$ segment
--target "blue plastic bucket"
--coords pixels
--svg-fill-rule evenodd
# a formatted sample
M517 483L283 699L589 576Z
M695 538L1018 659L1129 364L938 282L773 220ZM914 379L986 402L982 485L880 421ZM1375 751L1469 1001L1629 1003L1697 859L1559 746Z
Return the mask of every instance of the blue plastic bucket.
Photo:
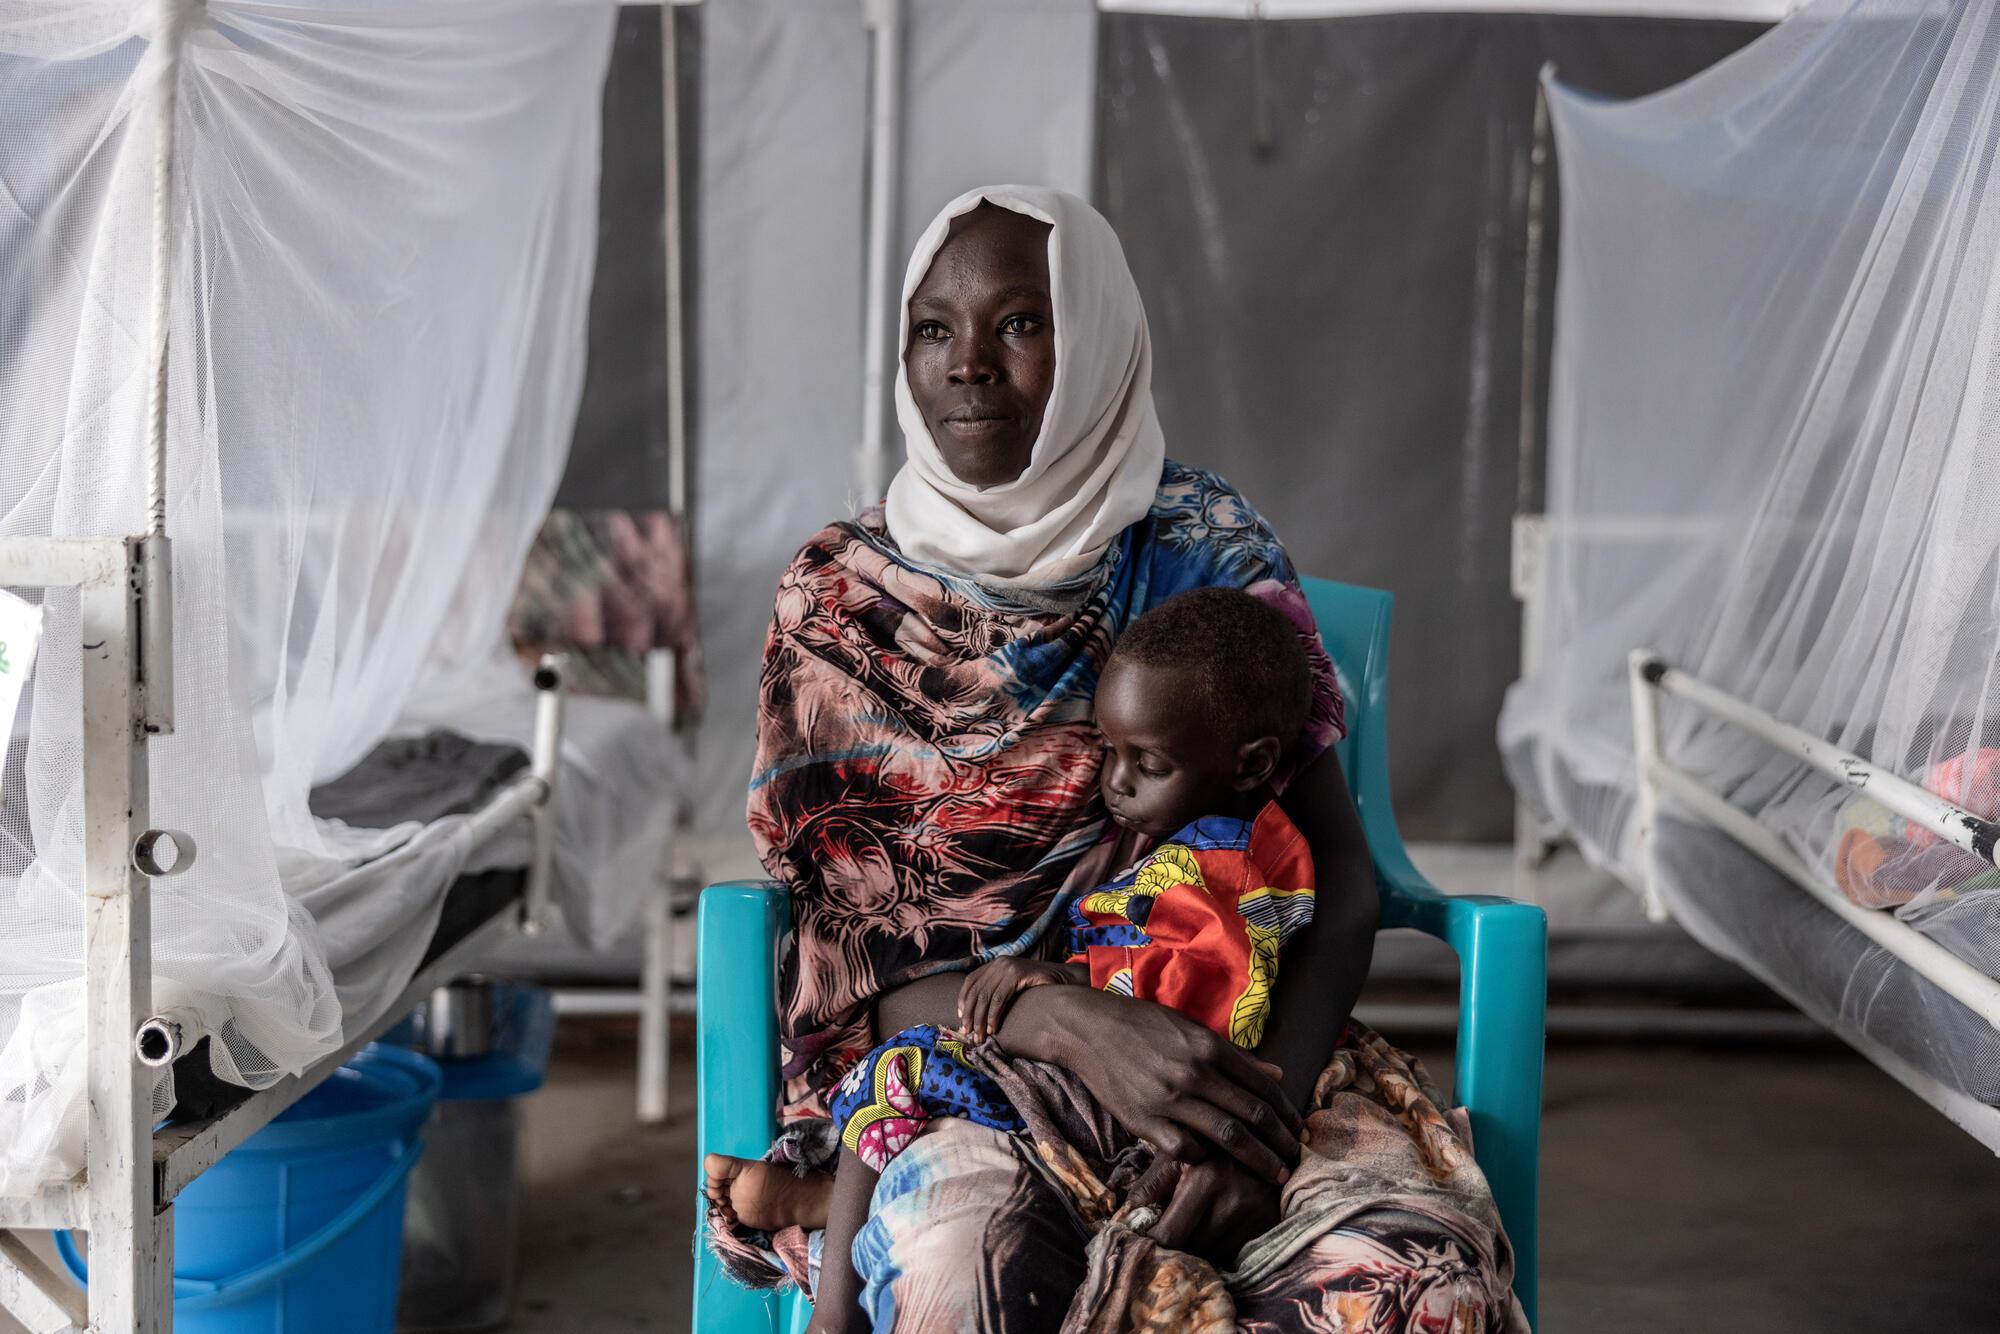
M423 1151L422 1133L442 1082L437 1065L419 1053L379 1044L365 1049L313 1091L217 1163L181 1193L175 1205L175 1328L178 1334L391 1334L395 1326L408 1175ZM58 1246L72 1273L80 1278L85 1269L69 1234L57 1234Z

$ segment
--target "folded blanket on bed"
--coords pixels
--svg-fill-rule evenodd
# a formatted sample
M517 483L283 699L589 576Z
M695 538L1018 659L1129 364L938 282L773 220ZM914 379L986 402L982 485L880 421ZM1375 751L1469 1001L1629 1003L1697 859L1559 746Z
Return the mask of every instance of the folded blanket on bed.
M523 751L510 745L479 742L454 732L437 729L418 736L386 738L346 774L311 789L310 808L317 818L335 820L360 828L386 828L409 820L428 824L447 815L467 813L481 805L530 762Z

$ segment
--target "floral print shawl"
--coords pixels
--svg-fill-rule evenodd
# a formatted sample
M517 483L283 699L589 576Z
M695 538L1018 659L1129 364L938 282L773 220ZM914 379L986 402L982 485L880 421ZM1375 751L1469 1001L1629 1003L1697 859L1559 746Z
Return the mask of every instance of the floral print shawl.
M1243 587L1286 611L1305 639L1316 679L1311 723L1291 767L1298 769L1341 735L1341 696L1288 557L1263 519L1220 477L1168 461L1150 514L1125 530L1095 569L1069 588L1030 590L983 583L903 557L875 510L821 531L796 554L780 580L761 675L757 754L748 802L748 822L766 870L791 890L794 929L780 966L780 1018L789 1114L825 1116L824 1094L870 1047L868 1004L881 993L925 975L968 968L999 955L1045 952L1068 887L1086 888L1142 849L1109 824L1097 790L1101 755L1090 708L1099 673L1118 634L1138 615L1184 590L1211 586Z

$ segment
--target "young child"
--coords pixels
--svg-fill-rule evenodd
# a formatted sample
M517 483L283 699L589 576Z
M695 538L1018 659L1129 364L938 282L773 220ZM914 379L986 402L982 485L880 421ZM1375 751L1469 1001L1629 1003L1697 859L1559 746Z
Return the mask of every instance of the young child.
M935 1116L957 1116L1012 1133L1026 1128L993 1081L965 1060L965 1045L995 1036L1016 996L1038 985L1084 985L1165 1004L1245 1048L1255 1048L1263 1033L1283 942L1313 917L1314 881L1306 842L1272 798L1272 785L1306 723L1311 686L1306 654L1291 623L1277 610L1238 589L1203 589L1177 596L1136 620L1118 641L1099 682L1095 717L1106 746L1100 786L1107 809L1118 825L1164 842L1123 875L1076 900L1068 910L1064 963L1009 957L973 969L960 988L957 1032L926 1024L891 1036L848 1073L830 1103L843 1145L828 1211L813 1331L866 1329L851 1250L880 1172Z

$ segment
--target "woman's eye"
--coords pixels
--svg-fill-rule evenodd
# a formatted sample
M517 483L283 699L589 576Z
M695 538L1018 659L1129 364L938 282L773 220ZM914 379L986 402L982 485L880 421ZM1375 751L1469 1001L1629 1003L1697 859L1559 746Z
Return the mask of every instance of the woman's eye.
M946 337L947 332L941 324L935 321L924 321L916 326L914 332L917 338L923 341L939 341Z
M1018 336L1032 333L1040 327L1041 321L1034 316L1026 315L1015 315L1007 318L1001 325L1002 333Z

